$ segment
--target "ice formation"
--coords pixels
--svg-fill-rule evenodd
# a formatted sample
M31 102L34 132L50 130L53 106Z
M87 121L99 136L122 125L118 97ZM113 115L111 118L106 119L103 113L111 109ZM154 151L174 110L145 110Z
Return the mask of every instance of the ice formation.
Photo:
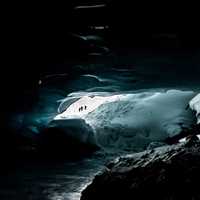
M187 127L194 122L195 118L190 110L186 108L189 102L195 95L195 93L191 91L170 90L165 92L156 92L148 91L150 92L130 93L106 96L89 96L86 94L72 104L62 113L57 115L54 119L57 120L62 120L63 123L69 123L65 120L76 118L79 118L83 120L91 127L94 132L95 140L98 144L100 146L104 148L116 150L132 150L136 149L139 150L153 141L159 141L165 139L166 137L178 134L182 129L182 127ZM83 110L79 110L82 105ZM83 109L85 105L87 108ZM85 135L84 131L81 132Z
M200 93L196 95L189 103L190 108L196 112L197 122L199 125L200 121Z

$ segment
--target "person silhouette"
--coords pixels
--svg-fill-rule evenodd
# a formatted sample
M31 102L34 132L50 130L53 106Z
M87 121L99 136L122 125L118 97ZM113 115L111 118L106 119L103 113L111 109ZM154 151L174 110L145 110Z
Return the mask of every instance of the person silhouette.
M85 104L85 109L86 111L87 107Z

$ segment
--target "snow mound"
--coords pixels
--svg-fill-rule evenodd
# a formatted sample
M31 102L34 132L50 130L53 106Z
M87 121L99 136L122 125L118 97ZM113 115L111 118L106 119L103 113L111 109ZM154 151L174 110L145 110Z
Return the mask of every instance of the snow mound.
M96 109L101 105L106 103L115 101L119 101L121 97L121 95L115 95L106 97L96 96L88 96L86 95L76 101L69 106L64 112L60 114L55 117L55 120L60 119L80 118L84 118L87 114L95 110Z

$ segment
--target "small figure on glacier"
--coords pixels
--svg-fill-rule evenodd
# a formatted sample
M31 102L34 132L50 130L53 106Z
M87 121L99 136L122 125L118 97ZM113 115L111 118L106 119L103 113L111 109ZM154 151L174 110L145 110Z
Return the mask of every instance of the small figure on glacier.
M86 111L87 107L85 104L85 109Z

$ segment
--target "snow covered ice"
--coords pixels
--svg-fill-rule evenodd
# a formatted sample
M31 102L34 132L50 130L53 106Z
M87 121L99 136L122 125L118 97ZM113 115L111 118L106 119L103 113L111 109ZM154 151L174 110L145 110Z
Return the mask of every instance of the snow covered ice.
M77 117L78 118L84 118L84 116L98 108L99 106L106 103L116 101L121 99L119 98L123 95L114 95L112 96L105 97L99 96L91 96L93 97L88 96L84 96L70 105L66 110L66 111L56 116L54 119L60 119L73 118ZM81 108L83 109L80 109Z
M197 94L189 103L190 108L196 112L197 122L199 125L200 121L200 94Z
M181 132L183 126L187 127L195 121L191 111L186 108L189 102L195 95L195 93L191 91L169 90L159 92L151 91L136 93L129 93L113 94L107 95L99 93L93 96L85 94L72 104L62 113L57 115L53 120L58 120L62 119L64 124L64 121L74 118L81 118L92 128L98 145L107 150L120 150L118 151L140 150L153 141L159 141L165 139L166 137L175 135ZM79 111L80 106L84 105L88 106L86 110Z

